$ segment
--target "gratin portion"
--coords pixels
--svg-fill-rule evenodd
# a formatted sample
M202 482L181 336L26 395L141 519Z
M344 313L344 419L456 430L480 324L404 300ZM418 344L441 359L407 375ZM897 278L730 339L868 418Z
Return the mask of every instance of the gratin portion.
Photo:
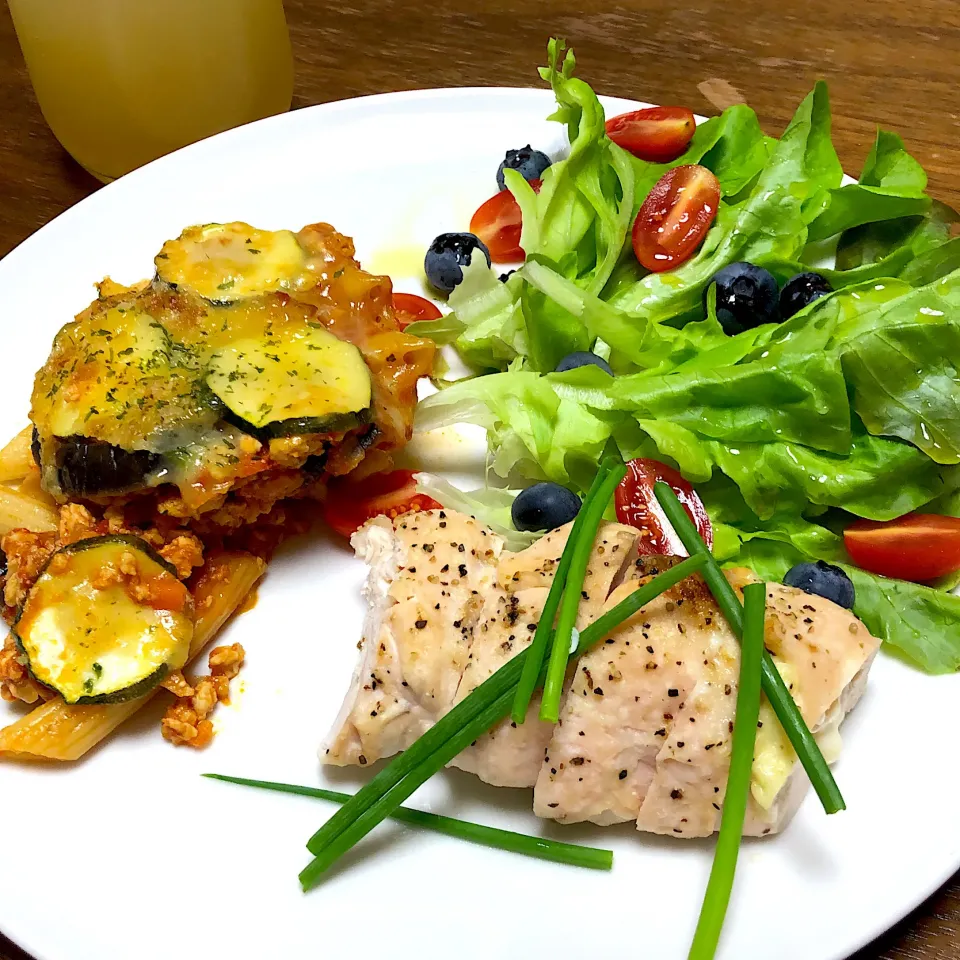
M298 231L265 231L239 222L188 227L177 239L166 242L155 260L155 279L129 288L103 282L98 299L58 333L48 360L35 377L30 418L36 428L34 448L45 489L61 501L76 497L102 504L147 493L155 498L157 511L191 524L201 517L207 525L231 528L256 520L281 498L321 494L327 478L363 467L367 473L390 466L390 454L405 443L411 432L417 380L431 371L434 345L401 332L393 313L391 280L365 273L355 261L353 243L326 224L313 224Z

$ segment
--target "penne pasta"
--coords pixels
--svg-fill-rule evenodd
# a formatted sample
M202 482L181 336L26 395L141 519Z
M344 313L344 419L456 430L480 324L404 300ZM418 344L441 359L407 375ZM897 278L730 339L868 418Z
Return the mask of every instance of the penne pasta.
M17 488L18 493L54 510L58 510L58 505L55 499L42 488L39 469L32 465L26 475L22 480Z
M29 424L0 450L0 483L15 482L23 479L35 466L31 449L33 427Z
M97 705L68 705L59 699L48 702L0 731L0 756L25 759L77 760L111 733L155 695L155 691L145 697L124 703ZM195 631L189 658L194 659L240 607L266 569L266 562L250 554L237 552L212 555L192 588L196 609Z
M0 486L0 536L16 529L25 529L39 533L56 531L58 526L58 513L57 509L24 493Z

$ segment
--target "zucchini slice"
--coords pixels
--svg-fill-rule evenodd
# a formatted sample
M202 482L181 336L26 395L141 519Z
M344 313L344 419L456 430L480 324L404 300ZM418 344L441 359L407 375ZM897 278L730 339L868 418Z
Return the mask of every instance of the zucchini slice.
M227 303L272 291L295 292L316 285L316 276L307 269L307 255L293 232L259 230L242 221L225 224L210 223L186 228L177 239L166 241L155 260L158 278L172 286L216 302Z
M320 327L305 327L260 339L249 338L235 341L213 354L208 365L206 384L232 413L234 422L243 429L265 437L346 431L368 419L371 401L371 378L369 370L358 348Z
M19 610L12 630L34 678L62 695L66 702L84 704L120 702L142 696L156 686L170 670L179 669L187 660L194 631L192 597L171 566L144 541L136 537L118 535L89 538L62 547L49 560Z

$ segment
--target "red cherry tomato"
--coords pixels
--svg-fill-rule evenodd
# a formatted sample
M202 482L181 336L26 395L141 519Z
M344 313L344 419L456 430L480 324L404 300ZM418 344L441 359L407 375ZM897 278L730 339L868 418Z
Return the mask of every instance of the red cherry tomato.
M696 123L693 113L687 108L676 106L660 106L640 110L616 116L606 122L606 133L613 142L642 160L661 163L673 161L685 151L695 131Z
M671 486L708 547L712 548L713 540L712 525L700 498L691 485L674 469L656 460L639 458L627 463L627 473L615 491L615 505L617 518L622 523L633 526L640 531L638 549L642 555L667 555L686 556L687 552L663 512L654 494L654 485L659 479Z
M368 520L379 515L384 515L392 519L402 514L422 510L438 509L441 505L430 497L417 492L413 470L395 470L390 472L374 474L359 481L352 481L349 476L335 478L330 481L324 506L324 516L328 524L341 535L348 537Z
M868 571L888 577L916 582L930 580L960 570L960 518L926 514L909 514L898 519L886 522L863 520L856 521L844 531L844 540L847 551L856 565Z
M435 304L424 298L413 294L393 292L392 299L397 321L401 330L405 329L409 324L418 321L435 320L441 318L442 314Z
M525 255L519 244L522 226L521 209L509 190L503 190L483 203L472 216L470 223L470 231L480 238L487 246L494 261L503 262L522 260ZM541 187L541 180L535 179L528 182L537 194Z
M668 171L654 186L640 208L634 223L632 233L633 249L639 262L652 272L661 272L676 266L688 259L700 243L716 216L720 197L720 185L715 175L705 167L698 165L683 165Z

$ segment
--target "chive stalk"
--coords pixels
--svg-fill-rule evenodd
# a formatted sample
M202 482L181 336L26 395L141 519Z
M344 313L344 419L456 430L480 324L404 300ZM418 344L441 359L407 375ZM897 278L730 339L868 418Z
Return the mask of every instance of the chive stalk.
M761 691L761 666L764 647L765 584L751 584L744 589L743 631L740 672L729 771L714 858L688 960L714 960L733 885L749 794Z
M583 584L589 560L603 514L614 491L627 472L622 460L605 470L601 469L603 478L593 497L582 509L583 525L577 538L568 544L571 557L564 584L539 714L541 720L557 723L566 669L570 654L571 639L579 609Z
M832 814L845 809L845 802L831 771L815 739L787 688L769 653L764 648L762 660L762 688L809 778L826 813ZM659 480L654 487L655 495L667 518L690 555L702 554L707 558L702 575L736 637L743 637L743 608L735 593L670 486Z
M316 885L327 868L389 815L421 785L481 735L509 714L527 653L523 651L487 679L381 771L348 801L316 832L306 846L316 857L299 876L305 891ZM598 643L617 626L671 587L706 566L706 558L694 555L651 579L582 631L575 655L580 656Z
M568 865L604 870L611 870L613 861L613 851L533 836L400 806L393 811L389 818L397 821L477 844L518 854ZM206 778L239 785L314 798L342 804L350 800L352 795L327 789L208 773L202 775Z
M533 640L528 648L510 719L519 724L524 722L548 648L550 638L557 612L568 576L574 544L578 541L583 526L587 508L596 498L605 476L607 465L603 461L576 517L556 569L537 627Z

